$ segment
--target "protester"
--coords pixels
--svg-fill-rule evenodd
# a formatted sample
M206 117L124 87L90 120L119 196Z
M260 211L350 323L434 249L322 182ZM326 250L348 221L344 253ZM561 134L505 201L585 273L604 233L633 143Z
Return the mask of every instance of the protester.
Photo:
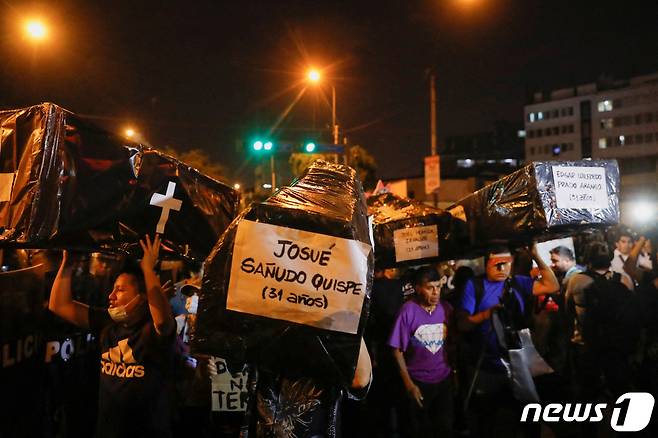
M551 267L559 278L561 278L561 284L565 287L569 279L573 274L584 271L583 267L576 264L576 262L573 251L568 247L560 245L551 249L549 252L552 264Z
M367 401L367 407L372 421L369 426L372 437L388 437L398 432L400 404L399 396L402 390L395 360L391 354L387 342L399 311L404 301L402 281L393 275L392 269L375 271L372 289L370 310L367 327L364 336L368 350L373 360L373 381ZM362 418L358 418L355 422L362 422Z
M409 437L448 437L452 435L453 409L451 370L447 355L447 338L451 331L452 307L446 302L440 300L439 274L433 267L420 268L414 275L413 284L415 291L414 297L402 306L395 322L389 343L398 366L400 375L409 399L408 405Z
M114 282L114 287L109 296L109 309L95 308L74 300L71 293L71 272L67 252L64 251L62 263L52 288L49 304L49 309L62 318L76 325L100 333L101 356L100 367L99 409L96 433L97 437L157 436L162 437L171 437L169 396L175 341L175 324L169 304L154 270L160 249L160 239L157 235L152 242L148 236L140 243L144 252L140 265L141 271L126 266Z
M340 436L340 423L341 401L346 395L351 398L360 400L366 398L372 378L372 366L365 342L361 339L355 371L350 387L346 388L308 376L291 374L282 369L277 372L253 365L249 367L250 384L256 383L254 399L246 415L245 432L250 436L261 438L313 438L318 437L335 438ZM305 340L297 338L285 340L299 343ZM307 354L307 350L301 348L300 354Z
M640 346L637 368L633 374L635 378L636 390L658 395L658 319L656 315L658 311L658 267L655 251L651 251L651 241L642 235L636 243L624 265L625 270L638 282L637 291L640 311L638 316L641 320L642 332L642 342ZM646 251L647 258L652 262L653 269L645 269L638 267L637 260L642 251ZM658 436L658 417L654 415L648 427L648 436ZM651 234L655 236L655 231Z
M612 259L610 263L610 270L618 273L622 276L624 284L631 290L634 290L635 286L635 282L623 267L630 254L631 250L634 246L634 238L631 230L626 227L619 227L616 235L615 248ZM646 269L652 269L652 264L651 260L642 247L642 250L640 251L636 260L636 266L642 266Z
M465 333L460 348L464 355L467 368L463 374L463 389L472 390L472 400L469 405L471 415L478 417L471 421L471 427L476 436L501 436L514 431L506 431L502 434L496 428L496 418L500 408L514 406L508 378L508 367L503 359L504 353L499 346L499 342L490 320L494 312L504 309L515 322L517 329L521 328L527 307L527 299L534 295L542 295L556 292L559 288L559 284L551 269L547 266L538 254L536 245L532 245L531 255L539 267L541 278L536 280L524 275L510 276L512 268L512 255L506 247L491 247L485 258L485 276L472 279L467 283L457 315L459 329ZM501 300L507 303L503 306Z
M586 272L575 274L569 281L565 297L567 308L572 316L574 323L571 340L571 357L577 398L589 402L595 401L607 388L612 394L620 395L629 389L630 373L628 360L636 344L640 329L634 326L633 319L638 318L638 308L634 306L634 297L623 283L620 274L611 271L609 252L605 243L593 242L588 247L585 255L588 268ZM600 386L601 381L605 381L606 389Z

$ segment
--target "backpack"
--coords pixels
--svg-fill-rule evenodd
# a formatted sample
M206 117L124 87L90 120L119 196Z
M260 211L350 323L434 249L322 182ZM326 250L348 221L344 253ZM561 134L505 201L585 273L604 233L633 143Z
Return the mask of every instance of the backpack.
M584 301L585 313L583 323L583 338L586 345L593 348L628 352L632 351L639 337L638 314L637 301L633 292L621 283L621 274L609 272L603 275L591 271L587 271L582 273L593 279L592 283L584 289Z

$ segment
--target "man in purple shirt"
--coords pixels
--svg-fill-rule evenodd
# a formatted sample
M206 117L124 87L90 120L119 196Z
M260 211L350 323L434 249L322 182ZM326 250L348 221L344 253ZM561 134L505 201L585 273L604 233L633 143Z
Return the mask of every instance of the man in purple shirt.
M415 291L414 297L403 305L397 317L389 342L396 360L404 386L410 399L408 413L410 437L450 437L452 433L453 411L452 389L450 376L451 372L446 353L447 347L446 342L449 324L452 314L452 307L447 303L439 300L440 293L438 272L433 267L420 268L415 274L413 282Z

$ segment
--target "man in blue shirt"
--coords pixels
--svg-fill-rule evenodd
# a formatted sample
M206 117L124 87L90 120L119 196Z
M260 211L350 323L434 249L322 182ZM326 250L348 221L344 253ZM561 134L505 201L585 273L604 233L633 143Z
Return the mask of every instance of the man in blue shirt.
M481 355L483 354L473 392L474 407L478 412L479 430L484 436L495 433L496 408L512 397L508 381L508 370L502 359L503 355L491 323L491 317L494 310L501 308L501 299L505 290L506 280L511 279L511 291L517 305L517 313L523 315L529 298L533 295L543 295L557 292L560 287L559 283L550 267L539 256L535 244L531 250L532 257L538 266L541 276L537 281L526 275L511 276L513 256L507 247L492 247L485 257L486 273L484 278L470 279L465 287L457 315L458 327L464 333L462 347L466 350L465 359L467 371L463 383L469 389Z

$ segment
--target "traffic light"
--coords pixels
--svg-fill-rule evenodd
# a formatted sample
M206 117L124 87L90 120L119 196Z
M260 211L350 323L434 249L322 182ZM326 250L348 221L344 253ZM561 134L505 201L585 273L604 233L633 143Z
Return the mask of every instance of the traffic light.
M297 149L304 153L327 154L342 154L344 151L344 145L336 145L329 143L324 143L312 141L308 141L301 144L301 148ZM299 142L297 147L299 148Z
M273 142L269 140L257 140L252 143L252 150L258 152L270 152L273 150L274 146Z

